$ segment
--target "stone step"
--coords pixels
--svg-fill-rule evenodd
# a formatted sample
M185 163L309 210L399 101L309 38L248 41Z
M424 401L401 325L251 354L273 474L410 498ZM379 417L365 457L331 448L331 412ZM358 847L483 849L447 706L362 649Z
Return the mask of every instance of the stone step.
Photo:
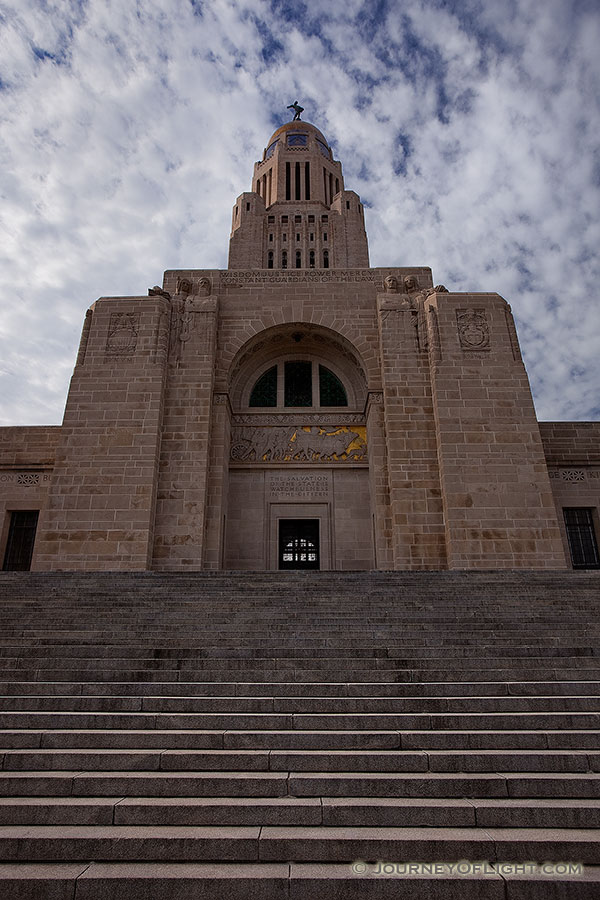
M122 863L48 863L0 864L0 883L11 900L59 900L76 896L76 900L130 900L133 896L160 900L249 900L314 900L327 896L335 900L364 900L367 889L370 900L397 900L399 889L410 900L544 900L567 897L571 900L595 900L600 890L600 868L587 865L581 875L564 873L557 865L550 876L541 870L477 860L465 874L459 872L456 860L453 865L440 865L438 871L424 864L418 872L410 872L399 866L395 869L396 874L378 874L382 869L371 863L364 863L365 869L356 871L347 863Z
M463 698L449 697L415 697L411 698L377 697L262 697L226 696L212 697L110 696L10 696L0 696L0 712L18 711L87 712L151 712L166 713L189 712L330 713L441 713L467 713L572 712L600 713L600 696L518 696L480 697L472 695Z
M66 770L10 771L2 770L0 774L0 795L7 797L65 796L84 797L128 796L167 797L285 797L344 797L475 798L571 798L592 799L600 797L600 774L596 772L472 772L339 772L249 771L133 771L96 771Z
M393 750L328 750L162 749L18 749L5 751L0 757L3 771L81 770L92 771L220 771L411 772L471 772L475 773L498 772L600 772L600 753L580 750L482 750L460 751L433 750L427 751Z
M461 750L600 750L600 730L474 731L470 730L402 731L368 731L334 730L304 731L298 730L264 731L191 730L121 730L107 729L48 730L18 729L0 731L0 747L6 750L27 749L119 749L123 750L140 749L282 749Z
M586 865L597 865L600 860L600 833L594 829L434 828L376 828L247 826L69 826L0 826L0 856L3 861L53 861L59 858L66 862L85 860L106 861L213 861L222 860L245 861L302 861L351 862L363 855L372 860L409 860L432 861L462 859L495 861L536 862L575 860Z
M600 824L600 800L459 799L345 798L304 798L284 797L241 799L228 797L190 798L146 798L16 797L0 799L0 825L31 825L216 826L262 826L391 827L597 828Z
M600 682L578 680L562 682L533 681L529 682L423 682L419 683L403 682L225 682L56 682L30 681L0 682L0 696L128 696L141 697L150 696L215 697L219 696L322 697L430 697L576 696L600 697Z
M370 713L366 712L313 714L307 713L215 713L203 712L191 713L113 712L11 711L0 713L0 730L23 729L79 729L186 730L317 731L334 730L434 731L559 730L597 730L598 714L591 712L542 712L428 713Z

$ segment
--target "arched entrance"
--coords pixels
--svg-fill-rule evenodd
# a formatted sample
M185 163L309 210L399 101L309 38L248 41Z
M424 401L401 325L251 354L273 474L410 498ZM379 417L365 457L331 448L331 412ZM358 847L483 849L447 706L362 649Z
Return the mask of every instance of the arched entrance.
M240 352L232 368L230 383L232 422L229 455L229 492L225 536L224 567L235 569L289 569L293 568L364 569L373 567L372 529L365 413L367 389L363 366L355 348L342 336L324 327L296 323L269 329L255 336Z

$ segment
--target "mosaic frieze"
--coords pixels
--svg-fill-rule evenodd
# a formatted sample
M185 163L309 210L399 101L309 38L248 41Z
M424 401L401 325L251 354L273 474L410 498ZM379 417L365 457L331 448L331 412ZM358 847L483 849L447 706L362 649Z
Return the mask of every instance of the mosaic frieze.
M292 425L283 427L235 427L232 436L230 457L232 461L239 462L316 463L365 462L367 458L366 428L364 426Z

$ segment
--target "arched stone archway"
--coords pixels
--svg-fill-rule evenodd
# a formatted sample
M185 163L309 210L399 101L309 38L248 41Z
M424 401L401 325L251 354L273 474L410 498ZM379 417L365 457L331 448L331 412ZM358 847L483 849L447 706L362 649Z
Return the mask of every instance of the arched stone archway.
M356 348L342 335L320 325L298 322L269 328L248 340L233 358L228 377L230 422L223 566L232 569L265 569L290 568L280 541L298 531L294 561L302 568L302 542L306 531L316 536L318 565L325 569L366 569L374 567L366 412L368 385L364 364ZM300 372L307 379L304 392L290 390L290 379ZM254 389L267 374L271 383L271 392L257 394ZM333 379L338 389L332 396L325 387Z

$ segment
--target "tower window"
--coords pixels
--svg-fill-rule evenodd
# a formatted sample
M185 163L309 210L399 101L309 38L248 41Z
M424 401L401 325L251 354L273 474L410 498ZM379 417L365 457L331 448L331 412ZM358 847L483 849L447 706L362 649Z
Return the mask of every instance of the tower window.
M278 139L271 143L267 149L265 157L265 159L267 159L272 156L275 150L276 146L278 142Z
M284 242L287 241L287 234L285 233L282 234L282 239Z
M325 223L328 222L328 216L329 215L325 214L321 216L321 221Z
M328 236L327 232L324 232L323 235L323 241L326 242L327 242L328 238Z
M281 221L283 224L287 224L288 222L288 216L286 215L282 215L281 217Z
M300 241L300 233L296 233L296 241Z
M350 202L348 201L346 201L346 209L349 210L350 208Z
M268 218L268 224L274 224L275 220L275 218L273 215L269 215Z
M277 366L275 365L265 372L256 382L252 390L249 402L249 407L275 407L277 404Z
M249 211L250 209L250 202L247 202L246 205L246 211Z
M310 238L309 238L311 242L314 241L314 233L311 232L310 234Z
M301 184L300 163L296 161L295 168L295 199L300 201L301 197Z
M300 223L301 221L301 215L296 215L294 220L295 220L296 223Z
M319 365L319 382L320 406L347 406L348 404L346 391L341 381L334 373L324 366Z
M284 405L287 407L308 407L312 406L312 364L308 361L293 360L285 362L284 369L285 378L284 383Z
M269 236L269 242L272 242L273 240L273 233L270 233Z
M594 529L592 508L563 508L566 530L573 568L582 569L591 569L600 568L600 557Z
M296 251L296 262L295 264L296 268L301 268L301 251L297 250L299 251Z
M309 267L311 268L315 268L315 251L310 249L309 254Z
M310 201L310 163L307 161L305 164L305 199Z
M283 269L287 269L287 251L283 250L285 251L282 251L282 261L281 266Z
M314 215L310 215L309 214L308 219L309 224L311 224L315 222L315 217Z
M286 162L286 200L291 200L291 164L288 162Z
M268 268L271 269L274 267L273 251L269 251L268 254Z
M329 268L329 254L328 250L324 250L323 253L323 267L325 268Z
M307 146L308 136L306 133L290 133L288 135L287 142L288 146Z

